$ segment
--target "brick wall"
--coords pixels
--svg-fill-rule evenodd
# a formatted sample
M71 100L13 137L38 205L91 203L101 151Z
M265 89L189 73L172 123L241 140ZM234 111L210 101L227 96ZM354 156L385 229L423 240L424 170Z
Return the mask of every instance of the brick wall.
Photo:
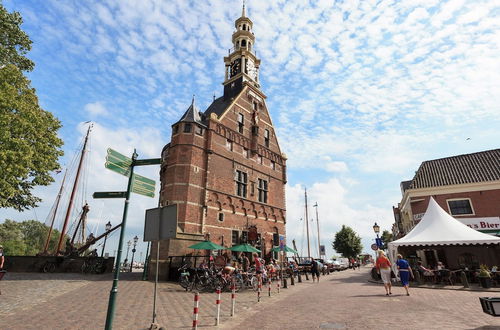
M490 190L469 192L434 195L433 196L436 201L445 211L449 213L449 210L447 202L448 199L462 199L470 198L475 215L463 215L463 217L471 218L476 217L496 217L500 216L500 189L496 189L494 190ZM414 197L411 199L424 199L421 201L411 203L412 213L417 214L425 213L429 200L430 196L424 197Z
M160 245L160 262L165 264L170 256L196 253L187 247L204 237L208 232L211 241L221 244L224 236L224 246L231 246L232 230L245 231L254 224L262 237L265 253L271 249L273 233L285 234L286 211L285 206L286 160L280 151L278 141L268 112L264 102L258 102L258 123L255 119L254 100L249 93L246 86L225 113L218 118L209 118L207 126L200 136L194 131L184 134L183 123L179 123L178 133L172 135L170 144L164 148L162 156L162 166L160 174L161 185L160 200L163 205L178 203L178 225L183 237L169 240ZM237 197L235 177L236 169L247 173L247 198ZM258 202L258 178L268 181L268 190L267 203ZM238 132L238 116L241 112L244 117L243 133ZM266 147L264 131L269 130L269 143ZM153 243L152 250L152 259L156 259L156 249ZM258 136L252 132L252 126L258 125ZM219 213L223 213L224 221L219 221Z

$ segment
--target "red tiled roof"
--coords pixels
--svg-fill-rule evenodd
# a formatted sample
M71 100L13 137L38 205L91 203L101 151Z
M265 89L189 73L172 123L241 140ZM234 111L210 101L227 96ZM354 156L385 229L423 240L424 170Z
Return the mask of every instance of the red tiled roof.
M463 184L484 182L500 180L500 149L494 149L480 152L426 161L421 164L412 181L409 189L414 189L436 187L442 186Z

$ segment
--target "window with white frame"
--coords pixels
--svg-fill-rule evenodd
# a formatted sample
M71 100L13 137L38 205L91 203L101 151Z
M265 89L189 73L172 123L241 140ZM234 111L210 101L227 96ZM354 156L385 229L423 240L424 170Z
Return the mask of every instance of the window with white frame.
M455 199L451 200L447 200L448 205L450 212L451 215L470 215L474 214L472 207L472 205L470 199Z

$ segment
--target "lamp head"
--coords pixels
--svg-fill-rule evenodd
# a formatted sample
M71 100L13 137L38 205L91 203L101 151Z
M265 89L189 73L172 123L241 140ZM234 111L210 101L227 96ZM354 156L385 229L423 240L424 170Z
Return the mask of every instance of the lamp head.
M380 228L377 224L376 221L373 227L374 232L377 234L380 232Z
M109 220L108 222L105 226L106 231L109 231L111 228L112 226Z
M134 244L136 244L137 243L139 238L138 237L137 235L136 235L133 240L134 240Z

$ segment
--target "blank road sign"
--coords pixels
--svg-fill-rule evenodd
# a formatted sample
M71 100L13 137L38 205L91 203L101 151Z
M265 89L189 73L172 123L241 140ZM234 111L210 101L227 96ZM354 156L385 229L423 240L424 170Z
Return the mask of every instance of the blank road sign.
M177 204L173 204L164 207L151 209L146 210L144 232L144 241L156 241L171 238L175 238L177 231Z

